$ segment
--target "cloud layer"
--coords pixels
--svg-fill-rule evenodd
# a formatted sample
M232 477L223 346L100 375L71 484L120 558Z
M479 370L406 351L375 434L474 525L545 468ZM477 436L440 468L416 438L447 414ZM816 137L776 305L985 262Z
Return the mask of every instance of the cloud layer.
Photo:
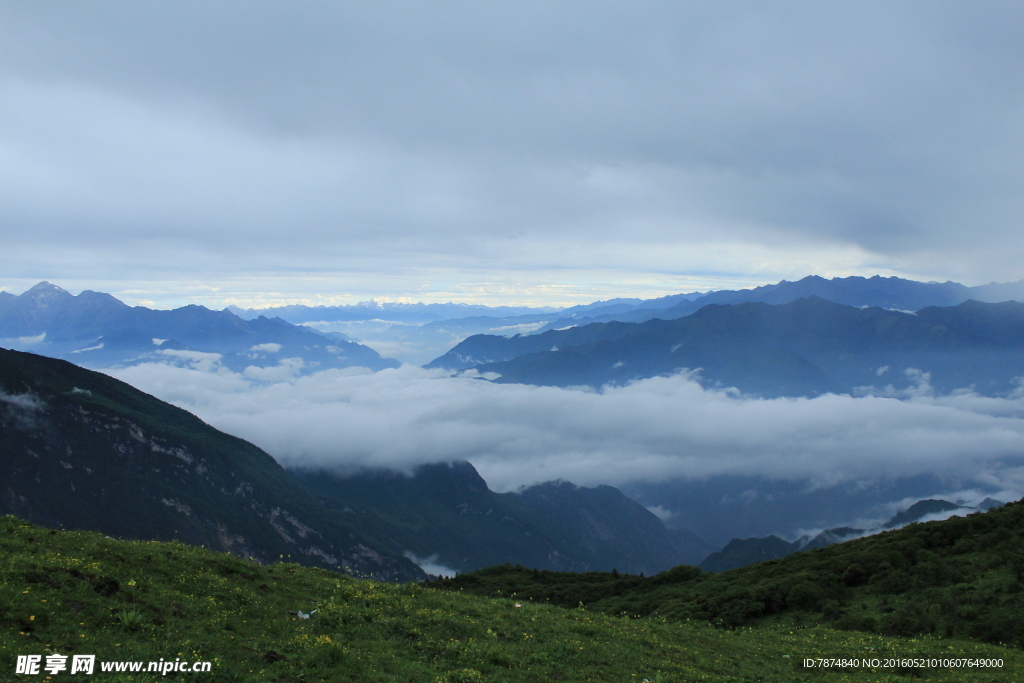
M542 303L742 285L815 274L899 274L976 282L1021 278L1024 163L1022 7L1013 3L622 2L496 3L184 2L70 3L56 13L37 3L6 3L0 9L0 201L5 219L1 285L19 291L43 278L114 292L132 302L308 300L316 293L340 299L378 296Z
M257 443L286 466L385 467L404 470L421 463L468 459L494 488L501 491L561 477L581 485L645 483L734 475L800 482L812 488L855 482L930 475L992 490L1024 491L1024 399L986 399L966 392L948 396L933 396L922 374L918 385L901 399L881 396L856 397L828 395L812 399L750 399L728 392L705 390L686 374L646 380L600 392L519 385L498 385L477 379L454 377L410 366L370 374L358 370L332 371L267 383L202 361L204 370L151 364L110 372L115 376L191 411L218 428Z

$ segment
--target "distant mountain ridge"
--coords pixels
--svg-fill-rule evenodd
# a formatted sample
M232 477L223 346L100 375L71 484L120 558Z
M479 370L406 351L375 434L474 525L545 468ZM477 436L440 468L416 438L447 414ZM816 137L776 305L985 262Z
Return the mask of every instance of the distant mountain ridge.
M306 327L331 337L334 350L323 354L323 343L288 344L271 338L280 332L264 331L265 341L227 352L234 355L268 342L289 347L283 356L264 355L253 359L255 367L269 367L285 358L302 358L307 368L361 365L377 369L379 363L368 353L335 342L361 342L383 357L392 356L417 365L436 359L470 336L477 334L501 335L530 334L599 322L643 322L654 318L671 319L688 316L706 305L757 302L780 304L811 296L853 306L875 306L888 309L915 311L928 306L951 306L971 299L988 303L1024 299L1024 281L969 287L956 283L922 283L894 277L855 277L827 279L812 275L795 282L784 282L743 290L679 293L652 299L616 298L570 307L491 306L460 303L411 303L370 301L348 306L316 306L294 305L245 310L231 305L224 311L246 323L264 317ZM110 315L114 304L125 306L108 294L84 291L78 298L92 299L93 312L86 316L70 311L62 330L57 319L45 340L36 340L34 348L28 344L44 330L34 325L0 332L0 345L26 350L33 350L98 367L120 364L156 350L220 352L209 338L187 340L176 334L149 334L152 320L124 331L90 328L90 314L101 320ZM20 297L0 291L0 328L9 321L4 311ZM171 340L169 349L155 349L148 345L153 338ZM230 367L248 367L240 356L225 361ZM385 367L394 362L384 358Z
M931 306L949 307L971 300L989 303L997 303L1010 300L1024 301L1024 280L1010 283L994 283L972 287L949 281L942 283L925 283L894 277L884 278L878 275L868 278L857 276L827 279L812 275L795 282L783 281L750 289L714 291L693 299L683 300L668 308L639 304L632 310L559 317L540 331L565 327L572 324L583 325L595 322L641 322L655 318L672 319L688 316L707 305L758 302L772 304L783 304L814 296L836 303L858 307L876 307L895 310L914 311Z
M616 298L564 308L545 306L495 306L461 303L416 303L368 301L350 305L325 306L291 305L262 308L241 308L233 305L223 309L245 320L252 320L261 316L277 317L295 324L322 321L360 321L384 317L389 320L417 324L434 321L453 320L476 316L511 319L519 316L554 315L558 318L552 325L576 321L605 322L612 319L627 322L641 321L648 314L660 311L663 317L671 318L689 314L701 306L716 303L760 302L778 304L812 296L852 306L867 306L914 311L927 306L952 306L971 299L989 303L1024 299L1024 280L970 287L951 281L926 283L895 277L839 277L828 279L811 275L796 281L786 281L747 289L681 293L651 299ZM0 290L0 317L6 306L19 297ZM639 318L597 318L637 312ZM88 291L82 294L116 300L111 295ZM45 281L33 288L53 286Z
M286 359L300 359L301 367L321 369L356 366L377 370L400 365L397 361L381 358L376 351L338 336L321 334L312 329L293 325L281 319L261 317L246 322L229 311L213 311L202 306L192 305L168 311L129 306L110 295L87 290L76 296L48 282L42 282L19 296L10 295L0 299L0 346L29 350L97 368L150 360L169 361L193 358L187 352L218 353L225 366L237 371L250 367L264 368L278 366Z
M382 318L387 320L409 323L422 323L443 320L452 320L485 314L491 317L507 317L550 313L562 310L554 307L498 306L458 303L423 303L379 302L372 300L351 305L325 306L290 305L257 309L244 309L229 305L228 310L245 319L251 319L270 314L297 324L312 322L362 321Z
M1024 299L1024 280L969 287L952 281L926 283L895 277L838 277L830 279L812 275L793 282L786 281L747 289L683 293L651 299L617 298L562 309L554 307L492 306L460 303L430 304L369 301L345 306L315 306L293 305L256 309L228 308L241 317L248 318L271 314L294 323L325 321L358 321L378 318L407 323L419 323L466 318L472 316L510 319L521 316L546 315L555 317L542 331L577 324L612 321L639 322L656 317L668 319L689 315L705 305L756 302L779 304L814 296L841 304L913 311L929 306L953 306L971 299L989 303Z
M784 304L748 303L708 305L685 317L667 320L652 319L642 323L599 323L508 338L485 335L472 336L426 366L459 370L473 368L498 382L561 386L598 386L669 374L684 368L701 369L701 382L708 386L736 387L744 392L766 396L812 396L828 392L856 392L858 388L881 384L907 385L914 379L903 374L909 368L931 373L931 385L944 390L973 386L982 394L999 394L1015 390L1013 379L1024 374L1024 303L986 304L972 301L946 308L927 307L914 314L837 304L814 296Z
M394 355L406 362L421 365L437 358L471 335L484 334L507 336L536 333L599 322L641 322L655 318L673 319L689 315L706 305L750 302L785 303L812 296L853 306L872 306L902 310L916 310L928 306L950 306L972 299L988 303L1015 299L1024 300L1024 281L969 287L956 283L924 283L893 277L855 277L827 279L816 276L809 276L796 282L785 281L752 289L681 293L651 299L615 298L562 309L461 304L387 303L372 301L349 306L289 306L260 309L230 309L244 318L254 318L261 314L280 317L295 324L308 324L319 330L339 332L371 345L386 355Z

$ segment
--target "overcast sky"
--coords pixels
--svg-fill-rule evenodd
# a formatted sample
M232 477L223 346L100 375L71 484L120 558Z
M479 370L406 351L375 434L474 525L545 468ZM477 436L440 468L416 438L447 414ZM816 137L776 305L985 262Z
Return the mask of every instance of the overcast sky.
M805 276L892 275L976 284L1024 279L1024 4L1017 2L817 2L570 2L350 2L168 1L0 2L0 288L17 293L45 278L72 291L91 288L151 306L347 302L377 298L488 303L573 304L605 298L748 286Z

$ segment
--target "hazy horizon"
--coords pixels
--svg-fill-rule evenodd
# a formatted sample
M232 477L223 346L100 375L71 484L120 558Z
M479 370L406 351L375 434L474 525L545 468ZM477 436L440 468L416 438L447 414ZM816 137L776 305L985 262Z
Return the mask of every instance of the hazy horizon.
M256 311L285 306L356 306L376 303L381 304L460 304L493 307L525 307L557 310L615 299L629 299L646 300L678 294L707 294L716 290L674 291L652 294L648 292L635 295L622 294L597 300L585 299L581 301L543 304L509 302L505 303L479 302L475 300L435 299L404 297L373 296L367 299L354 300L350 297L341 299L320 294L309 297L268 301L260 298L264 305L255 306L241 305L233 299L219 299L209 296L198 297L176 302L165 302L164 306L157 305L150 301L141 301L133 297L88 286L71 289L51 280L44 279L17 291L0 286L0 291L18 296L43 283L48 283L77 296L84 291L96 291L111 294L124 303L134 306L140 305L157 310L165 310L191 304L201 305L217 310L230 307ZM735 289L751 289L762 286L779 284L779 281L752 284ZM925 284L937 284L954 281L950 280L941 281L932 280ZM991 281L978 284L1008 284ZM1022 279L1009 284L1024 283ZM869 275L852 277L874 277ZM817 275L812 273L805 277Z

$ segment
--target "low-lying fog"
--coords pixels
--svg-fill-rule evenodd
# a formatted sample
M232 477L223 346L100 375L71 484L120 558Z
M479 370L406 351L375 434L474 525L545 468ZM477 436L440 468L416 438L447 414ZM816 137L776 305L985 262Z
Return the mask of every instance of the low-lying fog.
M1024 391L1007 398L984 398L967 391L938 396L928 384L928 374L917 372L912 389L896 395L882 387L866 396L826 395L809 399L760 399L701 387L688 373L649 379L599 391L499 384L410 366L374 373L358 370L332 370L295 378L284 361L279 372L232 372L221 366L215 354L180 353L167 364L145 364L108 373L192 412L214 426L258 444L287 467L312 465L344 468L387 467L406 470L421 463L468 459L494 490L505 491L559 477L587 487L604 484L620 487L654 509L670 525L684 525L716 542L733 535L755 535L842 523L872 514L883 516L905 496L956 495L969 505L987 494L1004 501L1018 499L1024 489ZM727 523L699 510L731 505ZM784 499L805 501L797 506L780 503Z

